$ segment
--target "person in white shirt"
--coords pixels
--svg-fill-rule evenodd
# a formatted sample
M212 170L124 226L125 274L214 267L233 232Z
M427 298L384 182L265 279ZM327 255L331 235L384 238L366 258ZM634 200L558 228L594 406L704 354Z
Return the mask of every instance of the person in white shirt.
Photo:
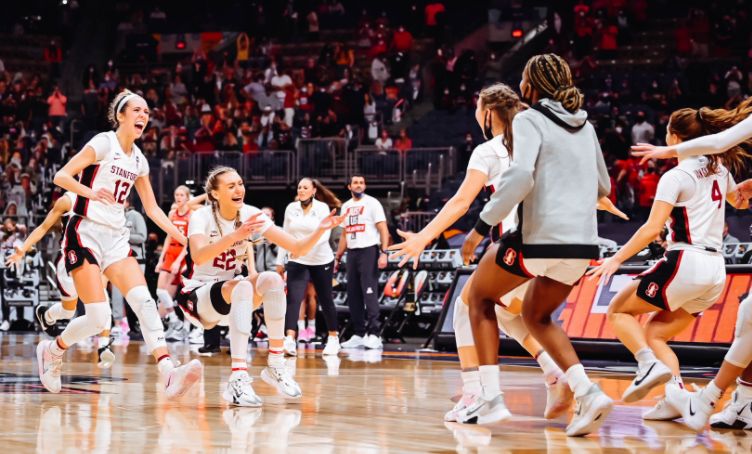
M389 135L387 130L383 129L380 137L375 140L375 145L378 149L384 151L389 150L393 148L393 142Z
M649 143L654 140L655 128L646 120L646 116L643 111L639 111L637 114L636 124L632 127L631 135L633 144L642 143Z
M380 331L378 290L378 269L386 268L387 262L386 249L389 245L389 236L384 209L378 200L365 194L366 184L364 176L352 175L348 188L353 196L341 207L341 214L344 218L344 231L340 239L335 264L339 262L347 250L347 300L350 311L354 334L348 341L341 345L345 348L356 348L362 346L373 349L383 349ZM364 310L367 311L368 321L366 326Z
M277 260L277 270L282 274L287 270L287 308L285 326L286 334L284 348L286 354L292 356L297 354L296 336L300 336L300 326L298 322L301 303L305 295L308 282L312 283L315 289L318 301L322 308L328 331L328 339L322 355L337 355L340 350L337 322L337 315L332 296L332 289L334 253L329 243L330 232L326 232L310 252L304 256L298 257L288 256L287 251L280 249ZM327 188L318 181L310 178L304 178L299 181L297 192L297 200L288 205L285 211L283 229L296 238L301 238L315 231L322 219L327 217L331 209L338 209L342 202ZM307 322L315 327L315 319Z

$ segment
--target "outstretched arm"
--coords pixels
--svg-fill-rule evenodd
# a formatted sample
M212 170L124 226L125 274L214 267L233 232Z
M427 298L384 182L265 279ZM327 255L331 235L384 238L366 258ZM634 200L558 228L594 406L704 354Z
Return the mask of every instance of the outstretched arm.
M55 203L51 211L44 220L41 225L34 229L21 246L17 247L14 252L6 261L7 266L17 263L37 242L41 240L48 231L60 220L63 215L71 209L71 204L70 199L66 196L61 196Z
M305 255L316 245L323 234L328 231L341 224L345 216L336 216L336 210L332 210L328 217L323 219L316 230L311 234L298 240L276 225L270 227L262 234L266 239L289 252L293 256L299 257Z

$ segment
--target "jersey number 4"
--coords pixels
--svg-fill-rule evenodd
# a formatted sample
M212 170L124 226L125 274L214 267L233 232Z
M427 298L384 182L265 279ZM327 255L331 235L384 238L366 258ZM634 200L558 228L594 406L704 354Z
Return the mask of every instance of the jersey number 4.
M223 270L227 271L235 269L236 251L232 249L216 256L213 262L213 267Z
M117 203L122 204L124 203L130 187L130 183L122 180L117 180L116 182L115 189L113 195Z
M720 190L720 188L717 180L714 180L711 192L711 197L712 201L717 202L718 202L718 209L722 208L723 200L723 196Z

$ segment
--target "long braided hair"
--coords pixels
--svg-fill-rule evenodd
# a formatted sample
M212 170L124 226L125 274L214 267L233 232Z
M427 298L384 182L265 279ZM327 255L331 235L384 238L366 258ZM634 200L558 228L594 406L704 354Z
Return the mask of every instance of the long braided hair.
M512 147L513 142L512 127L512 121L517 112L521 109L521 102L516 92L507 85L502 83L496 83L481 90L479 94L479 101L481 109L487 109L496 113L503 126L502 137L502 142L511 156L513 152ZM491 129L490 118L486 118L486 124L484 124L484 129Z
M212 196L212 191L218 190L218 180L221 175L232 172L236 173L237 172L234 168L222 166L223 167L217 167L211 170L207 178L205 186L205 190L208 199L211 204L212 214L219 231L220 236L223 236L223 234L218 216L218 200ZM235 216L234 225L235 229L239 228L242 223L240 219L240 211L239 209Z
M536 55L530 58L526 64L523 73L532 86L541 96L560 102L567 111L574 113L582 107L584 100L584 96L574 84L572 74L569 66L563 58L553 53Z

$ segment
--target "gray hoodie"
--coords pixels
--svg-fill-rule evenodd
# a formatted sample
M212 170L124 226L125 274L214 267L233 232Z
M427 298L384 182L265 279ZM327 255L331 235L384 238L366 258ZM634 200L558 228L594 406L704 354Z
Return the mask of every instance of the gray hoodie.
M500 184L479 216L487 225L496 225L519 204L523 255L528 258L599 258L596 213L597 199L610 193L610 180L597 137L593 127L587 120L587 112L579 110L573 114L564 109L559 102L543 98L540 103L569 128L563 127L533 108L517 114L513 121L513 155L511 165L502 175Z

